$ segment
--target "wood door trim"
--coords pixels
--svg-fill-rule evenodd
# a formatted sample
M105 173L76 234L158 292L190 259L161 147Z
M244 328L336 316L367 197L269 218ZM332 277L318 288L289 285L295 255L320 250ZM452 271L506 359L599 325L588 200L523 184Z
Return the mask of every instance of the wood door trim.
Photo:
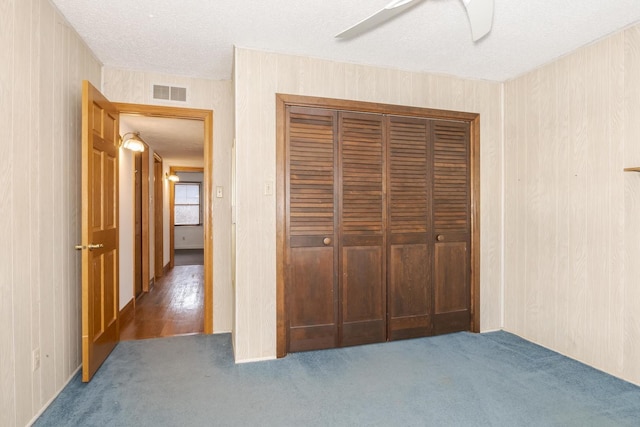
M470 275L471 297L471 332L480 333L480 184L480 117L478 113L474 119L470 121L470 164L471 198L470 202L471 208L471 270Z
M408 117L414 117L472 122L479 118L479 114L475 113L461 112L426 108L358 101L316 97L282 94L276 94L276 100L277 104L282 103L285 105L331 109L343 111L386 114L389 115L398 115Z
M154 220L154 272L153 276L154 281L164 275L163 248L164 248L163 239L163 191L164 193L162 173L164 164L161 156L154 152L154 169L153 173L154 179L154 210L153 214ZM159 173L156 173L156 169L159 164ZM158 238L158 234L160 234L160 238Z
M133 243L133 268L132 287L133 299L135 300L145 293L143 267L144 263L143 254L144 239L143 232L143 214L142 209L143 201L142 180L143 182L142 170L138 171L138 157L140 160L140 169L142 169L142 163L144 160L142 153L132 152L131 157L132 162L130 167L131 177L132 193L131 208L132 206L131 225ZM137 224L138 218L140 221L140 241L138 246L137 234L138 230ZM140 280L140 293L137 293L137 280ZM138 198L140 198L140 210L138 214L137 207ZM140 188L138 188L138 173L140 173ZM138 255L140 258L140 265L138 265ZM148 151L148 148L145 143L145 150Z
M142 257L142 292L149 292L149 281L150 277L149 266L150 261L149 256L150 252L149 243L149 200L150 196L149 189L149 181L150 177L149 172L149 163L150 159L149 152L149 148L147 144L145 144L145 150L142 154L141 159L142 163L141 168L141 192L142 202L141 206L142 214L142 225L141 236L142 240L141 245Z
M480 115L476 113L460 112L444 110L386 104L285 94L276 94L276 316L276 349L277 357L285 357L288 345L285 287L285 269L286 193L286 122L286 106L293 106L323 108L345 111L365 112L432 119L464 121L470 124L470 169L471 193L470 197L471 211L471 268L470 275L471 297L471 310L470 329L474 332L480 332L480 130Z
M212 195L213 187L213 157L214 153L213 146L213 110L158 106L151 105L124 103L113 103L121 114L142 115L152 117L177 118L204 121L204 201L205 205L204 226L204 293L205 299L204 330L207 335L213 333L213 259L213 199Z
M288 346L288 334L286 310L285 277L285 263L287 262L285 254L285 237L287 224L286 221L286 199L285 195L286 183L286 130L287 126L286 119L286 103L283 98L277 97L276 108L276 315L276 351L277 357L285 357Z

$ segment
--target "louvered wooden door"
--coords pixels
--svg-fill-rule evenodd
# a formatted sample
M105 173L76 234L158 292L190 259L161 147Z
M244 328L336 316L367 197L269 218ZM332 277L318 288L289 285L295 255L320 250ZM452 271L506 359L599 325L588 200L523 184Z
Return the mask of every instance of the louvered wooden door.
M469 124L465 122L445 121L403 117L389 117L389 166L388 171L389 193L389 255L388 266L389 336L390 340L470 330L470 240L471 236Z
M470 212L469 125L463 122L433 121L431 132L433 148L432 162L433 176L433 228L435 235L434 262L434 276L433 280L434 292L433 334L440 334L457 331L470 330L470 249L471 223Z
M431 165L430 122L424 118L388 117L388 201L388 234L389 256L388 261L389 277L388 284L389 336L390 340L430 335L433 293L432 279L433 251L431 219Z
M287 112L287 169L286 173L288 196L286 200L287 223L286 228L287 292L289 351L299 351L334 347L338 345L338 285L337 276L338 254L336 249L337 229L335 212L337 205L335 166L337 159L337 113L328 110L288 107Z
M470 246L471 236L469 123L448 121L288 106L286 110L286 194L285 267L288 352L352 345L423 336L470 329Z
M296 351L384 341L386 337L385 226L384 173L384 129L382 117L378 115L333 112L328 110L290 107L288 111L287 187L289 196L287 200L288 223L287 228L287 300L289 315L289 351Z
M383 117L378 114L339 113L339 169L340 191L339 198L340 252L341 345L352 345L384 341L386 337L386 294L385 229L384 170L385 137Z

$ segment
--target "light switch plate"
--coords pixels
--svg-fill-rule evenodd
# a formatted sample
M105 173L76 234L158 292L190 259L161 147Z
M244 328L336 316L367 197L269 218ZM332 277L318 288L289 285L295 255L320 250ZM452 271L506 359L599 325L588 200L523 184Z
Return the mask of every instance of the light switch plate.
M273 195L273 181L265 181L264 188L264 195Z
M216 189L216 197L218 198L222 198L223 196L223 187L221 186L217 186Z

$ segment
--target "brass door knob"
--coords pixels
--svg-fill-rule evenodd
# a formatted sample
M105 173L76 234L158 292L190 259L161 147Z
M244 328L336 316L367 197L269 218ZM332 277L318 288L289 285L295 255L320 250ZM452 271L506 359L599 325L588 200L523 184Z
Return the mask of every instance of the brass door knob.
M85 246L83 245L75 245L75 249L78 250L88 249L90 250L95 249L99 249L104 248L104 245L102 244L90 244Z
M325 246L330 245L331 243L331 238L327 237L323 239L323 242Z
M441 234L439 235L437 235L436 240L439 241L443 241L445 240L445 236Z

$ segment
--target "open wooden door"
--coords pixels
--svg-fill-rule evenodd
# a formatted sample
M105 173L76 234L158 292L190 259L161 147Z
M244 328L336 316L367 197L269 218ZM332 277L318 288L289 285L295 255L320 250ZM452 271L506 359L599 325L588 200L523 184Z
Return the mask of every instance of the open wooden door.
M118 169L119 115L115 107L97 90L88 81L84 81L82 103L82 244L75 248L82 250L82 323L83 381L88 382L106 358L115 347L119 340L118 253Z

